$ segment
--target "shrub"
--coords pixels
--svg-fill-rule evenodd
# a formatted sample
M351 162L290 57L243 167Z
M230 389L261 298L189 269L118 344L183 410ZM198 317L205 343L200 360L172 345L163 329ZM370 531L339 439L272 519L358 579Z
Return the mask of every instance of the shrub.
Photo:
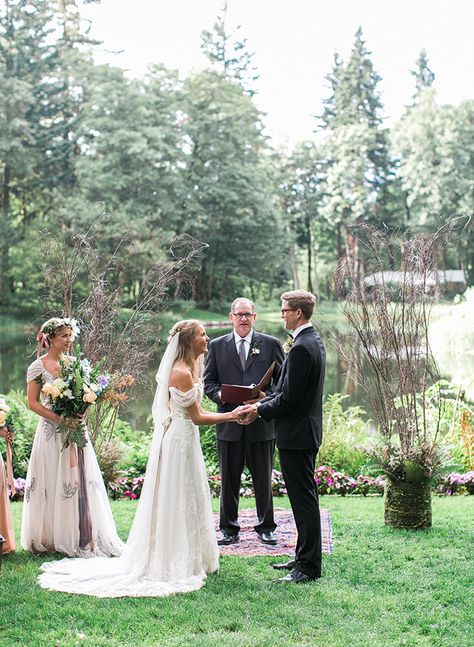
M367 460L362 448L368 439L367 426L364 409L355 405L344 410L343 403L348 396L337 393L326 396L323 406L323 442L318 454L318 463L322 465L331 465L333 468L354 476L360 473Z
M203 454L206 463L215 465L218 464L216 437L216 426L214 425L204 425L200 426L200 441ZM216 412L217 408L216 404L208 398L206 396L203 400L202 405L204 410L210 412Z
M27 470L36 428L39 420L38 415L28 409L26 397L23 393L16 391L10 391L7 396L0 395L8 400L8 403L11 408L10 412L12 416L15 432L13 448L13 473L18 478L25 478Z

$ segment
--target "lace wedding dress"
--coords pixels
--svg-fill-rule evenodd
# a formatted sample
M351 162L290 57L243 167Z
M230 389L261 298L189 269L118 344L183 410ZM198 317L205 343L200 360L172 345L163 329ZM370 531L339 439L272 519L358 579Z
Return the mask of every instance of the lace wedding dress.
M142 493L127 544L120 558L106 559L101 558L65 560L43 564L44 573L39 576L40 585L44 588L99 597L150 596L162 596L196 590L203 586L207 573L218 571L218 552L206 471L199 440L199 429L189 418L186 408L202 398L203 388L199 382L189 391L183 392L168 386L169 374L176 354L178 341L176 333L167 349L157 376L158 387L153 408L155 430Z
M77 453L72 453L70 448L63 449L63 434L56 433L56 425L44 418L40 418L35 434L26 480L21 533L21 544L24 549L34 553L51 552L60 552L70 556L119 555L124 547L117 534L105 487L93 447L90 441ZM43 385L55 379L45 368L40 358L28 367L27 382L36 381ZM51 410L51 399L40 392L41 403Z

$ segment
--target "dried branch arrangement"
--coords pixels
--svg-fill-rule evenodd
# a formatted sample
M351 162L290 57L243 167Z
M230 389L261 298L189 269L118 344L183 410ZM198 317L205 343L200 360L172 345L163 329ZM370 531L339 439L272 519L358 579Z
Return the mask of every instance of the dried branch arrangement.
M439 395L439 420L434 420L426 405L426 391L440 377L429 344L429 321L433 302L440 297L439 262L448 239L450 227L445 227L434 233L402 238L364 225L357 228L353 234L358 240L359 255L354 263L347 256L338 264L335 280L336 291L340 298L340 304L353 336L352 343L340 349L356 375L371 404L382 441L381 446L374 449L374 456L386 473L399 480L430 479L446 458L438 443L439 423L444 399Z
M74 315L81 323L81 352L93 363L104 359L104 368L112 377L114 387L110 392L110 397L94 407L88 421L89 433L97 451L110 440L120 408L129 397L127 391L132 384L144 384L147 380L149 362L156 353L159 341L158 318L164 308L183 294L192 297L201 254L207 245L185 235L175 239L166 260L156 262L142 278L133 307L123 308L123 279L131 246L125 237L119 244L108 258L99 255L92 228L89 232L66 239L63 234L47 235L44 240L45 249L43 270L46 287L46 301L49 311L57 314L60 309L65 316ZM81 293L86 296L81 299L75 296Z

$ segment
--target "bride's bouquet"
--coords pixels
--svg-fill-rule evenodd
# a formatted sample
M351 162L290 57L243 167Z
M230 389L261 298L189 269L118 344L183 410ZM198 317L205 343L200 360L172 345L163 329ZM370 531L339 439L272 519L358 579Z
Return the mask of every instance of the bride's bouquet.
M13 424L13 420L12 416L10 412L10 407L7 402L4 398L0 398L0 427L5 426L9 432L14 432Z
M85 418L90 406L99 400L105 397L111 381L109 375L101 372L104 360L99 361L94 367L87 358L82 358L79 344L76 348L76 357L64 355L60 358L60 372L57 378L50 383L44 385L42 389L43 393L51 398L53 412L61 416L62 420L56 431L65 434L63 449L75 442L80 449L87 443Z

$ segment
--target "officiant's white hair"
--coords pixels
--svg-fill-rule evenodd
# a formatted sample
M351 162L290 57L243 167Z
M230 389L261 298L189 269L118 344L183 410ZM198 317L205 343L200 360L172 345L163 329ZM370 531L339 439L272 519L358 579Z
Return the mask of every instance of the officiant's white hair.
M251 305L250 306L253 314L255 311L255 307L253 301L248 298L244 297L238 297L232 302L231 307L231 313L234 313L234 309L237 303L241 301L244 301Z

